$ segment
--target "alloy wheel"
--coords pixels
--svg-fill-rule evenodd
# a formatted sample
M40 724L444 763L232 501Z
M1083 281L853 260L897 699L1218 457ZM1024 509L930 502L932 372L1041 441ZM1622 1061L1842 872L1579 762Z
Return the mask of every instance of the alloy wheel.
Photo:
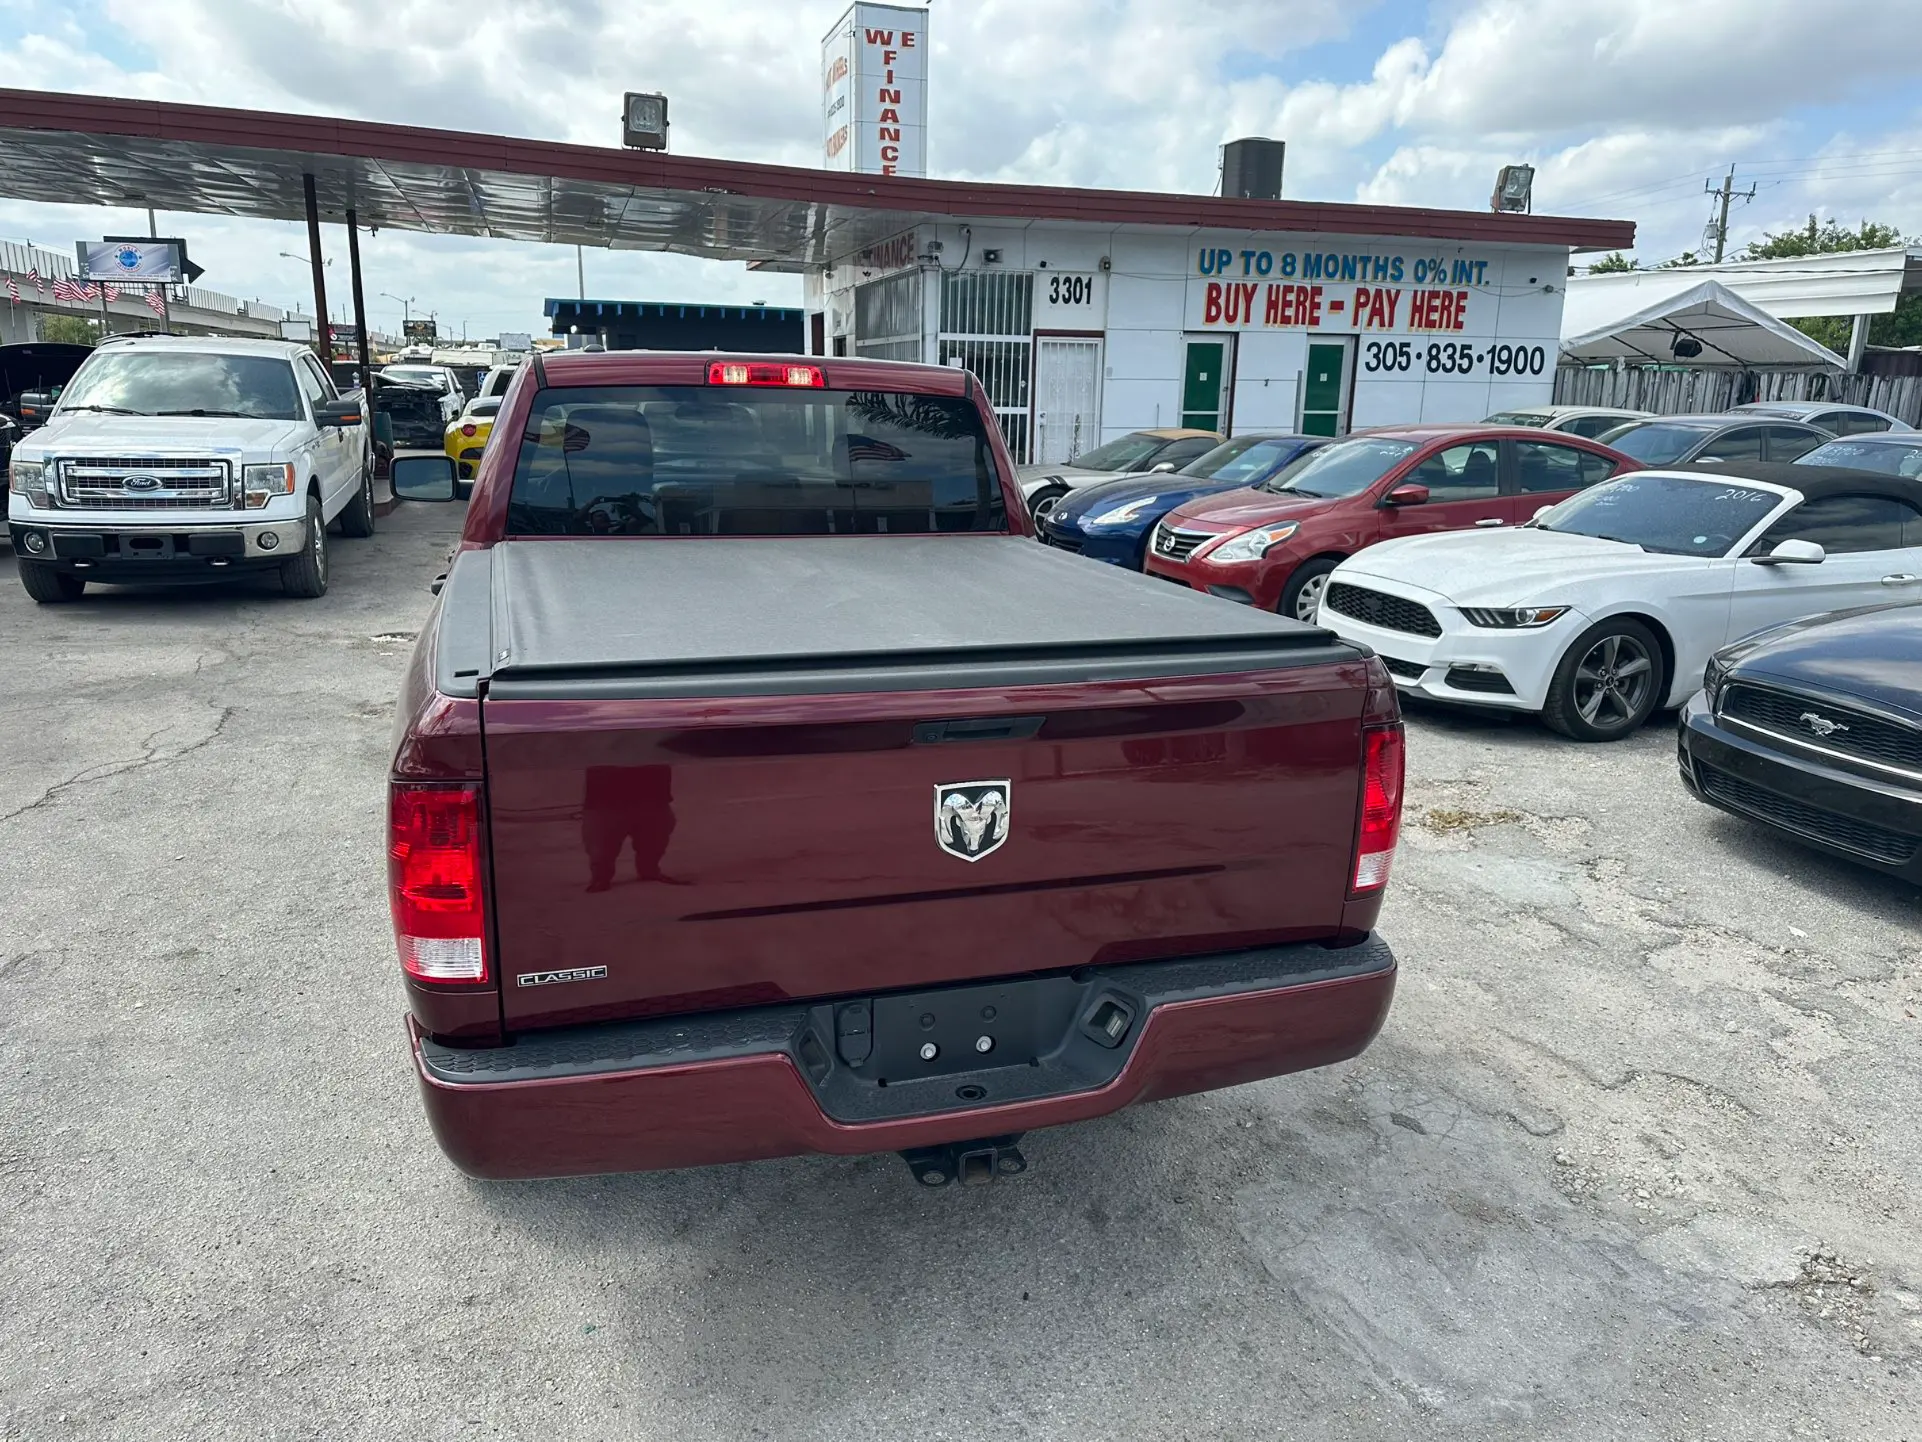
M1653 658L1640 640L1633 636L1616 634L1603 637L1583 656L1574 673L1573 687L1577 713L1590 725L1605 730L1622 729L1642 714L1656 670Z

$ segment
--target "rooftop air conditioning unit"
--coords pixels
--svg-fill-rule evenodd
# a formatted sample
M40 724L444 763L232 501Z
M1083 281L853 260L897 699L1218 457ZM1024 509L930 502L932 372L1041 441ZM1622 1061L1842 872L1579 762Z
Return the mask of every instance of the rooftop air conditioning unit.
M1285 142L1262 138L1242 138L1222 146L1221 173L1221 193L1224 197L1266 200L1278 200L1281 196Z

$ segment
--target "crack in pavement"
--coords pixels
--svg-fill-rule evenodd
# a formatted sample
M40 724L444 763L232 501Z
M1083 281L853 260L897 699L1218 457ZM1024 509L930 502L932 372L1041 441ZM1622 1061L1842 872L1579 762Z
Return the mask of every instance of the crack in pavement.
M198 740L173 752L157 753L153 747L154 741L174 727L164 727L150 734L141 744L143 753L140 757L88 767L48 788L32 801L11 811L0 814L0 824L30 812L47 807L67 791L75 787L125 774L151 766L174 762L210 744L218 738L237 711L235 706L223 706L210 733Z

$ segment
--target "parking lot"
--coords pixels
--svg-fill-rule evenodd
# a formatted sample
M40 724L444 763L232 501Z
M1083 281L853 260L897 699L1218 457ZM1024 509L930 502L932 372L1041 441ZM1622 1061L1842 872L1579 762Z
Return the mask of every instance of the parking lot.
M555 1183L470 1183L441 1158L413 1094L384 888L383 786L393 695L459 518L454 507L404 506L371 540L336 543L332 590L313 603L283 599L274 580L177 592L97 588L78 606L34 607L0 555L0 1039L0 1298L0 1437L1384 1438L1922 1437L1922 936L1914 891L1783 843L1692 801L1676 780L1670 717L1617 746L1578 747L1525 720L1413 712L1408 823L1382 928L1404 967L1388 1030L1358 1062L1029 1136L1027 1175L989 1188L922 1191L895 1157L825 1158Z

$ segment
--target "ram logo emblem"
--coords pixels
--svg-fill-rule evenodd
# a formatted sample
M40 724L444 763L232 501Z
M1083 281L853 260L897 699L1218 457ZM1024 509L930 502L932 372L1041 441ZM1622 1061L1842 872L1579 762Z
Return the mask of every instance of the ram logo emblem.
M1010 834L1012 781L1001 779L935 785L934 824L937 843L944 852L969 862L978 861L1000 847Z

